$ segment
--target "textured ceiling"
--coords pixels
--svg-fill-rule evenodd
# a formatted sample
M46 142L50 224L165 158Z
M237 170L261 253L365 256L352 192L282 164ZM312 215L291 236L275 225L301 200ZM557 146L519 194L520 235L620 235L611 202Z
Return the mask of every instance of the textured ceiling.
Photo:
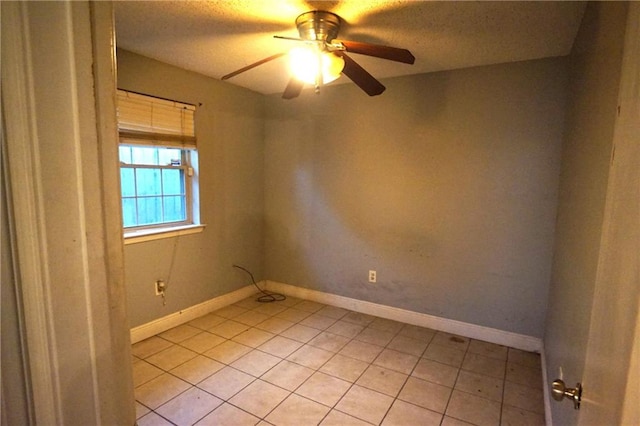
M274 39L273 35L298 37L294 21L299 14L311 10L329 10L344 19L338 38L406 48L417 58L414 66L355 54L350 56L377 78L381 78L564 55L569 54L583 14L585 3L568 1L514 2L410 1L354 0L330 1L275 0L212 0L208 1L115 1L117 45L121 48L218 79L222 76L273 54L289 50L296 42ZM282 92L289 79L285 56L232 78L228 82L266 94ZM345 76L330 84L351 83Z

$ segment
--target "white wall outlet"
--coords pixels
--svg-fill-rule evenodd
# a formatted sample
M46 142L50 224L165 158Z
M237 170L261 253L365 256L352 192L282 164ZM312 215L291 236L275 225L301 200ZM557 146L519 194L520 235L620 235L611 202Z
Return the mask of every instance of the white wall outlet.
M368 279L369 282L371 283L375 283L377 279L377 275L375 270L369 270Z
M155 283L155 293L157 296L161 295L165 292L166 288L166 283L162 280L157 280Z

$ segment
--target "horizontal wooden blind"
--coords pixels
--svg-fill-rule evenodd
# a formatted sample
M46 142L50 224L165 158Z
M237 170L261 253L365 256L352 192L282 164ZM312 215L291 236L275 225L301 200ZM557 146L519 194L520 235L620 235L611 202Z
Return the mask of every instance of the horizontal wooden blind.
M195 106L129 92L122 90L118 90L117 102L118 112L118 125L121 144L154 145L166 147L186 149L196 149L195 126L194 122Z

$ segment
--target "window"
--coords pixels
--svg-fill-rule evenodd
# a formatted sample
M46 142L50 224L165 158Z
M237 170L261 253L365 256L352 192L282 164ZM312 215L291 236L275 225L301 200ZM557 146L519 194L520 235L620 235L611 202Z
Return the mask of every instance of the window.
M194 106L119 90L118 91L118 121L120 145L119 150L123 222L124 232L147 230L152 231L198 224L197 202L198 198L193 182L197 168L197 156L194 126Z

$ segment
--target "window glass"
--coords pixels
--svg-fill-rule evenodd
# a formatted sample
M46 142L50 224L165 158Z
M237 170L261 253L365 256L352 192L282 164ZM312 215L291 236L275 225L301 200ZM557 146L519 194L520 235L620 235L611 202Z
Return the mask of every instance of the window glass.
M145 227L173 223L188 223L190 218L189 207L187 164L185 160L188 156L188 152L180 149L157 147L120 146L121 182L123 221L125 228Z

